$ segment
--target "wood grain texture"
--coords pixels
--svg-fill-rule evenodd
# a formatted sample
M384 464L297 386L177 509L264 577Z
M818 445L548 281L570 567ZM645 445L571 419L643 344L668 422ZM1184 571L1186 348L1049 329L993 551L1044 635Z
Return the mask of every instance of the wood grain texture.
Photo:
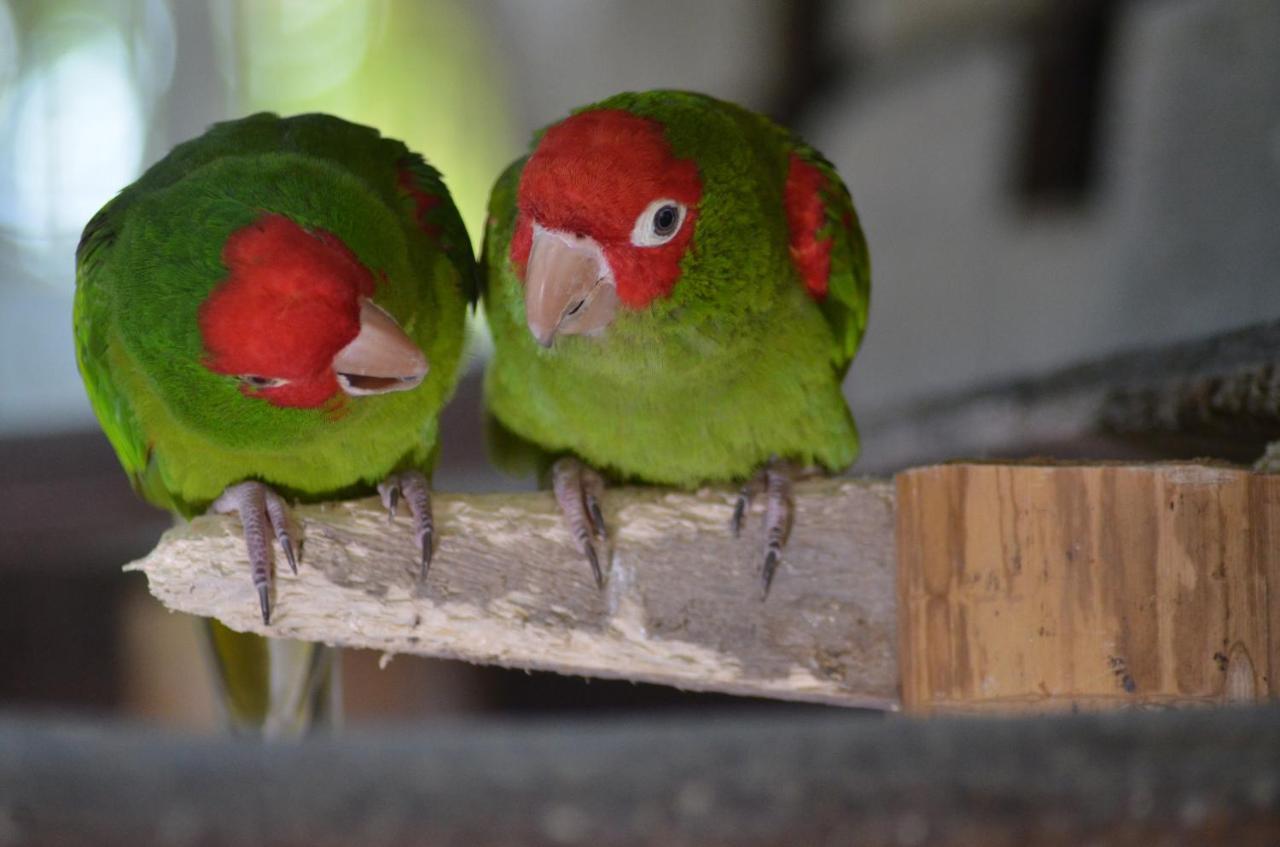
M899 605L904 707L918 712L1059 709L1204 704L1277 698L1280 688L1280 477L1203 464L1115 465L1041 465L953 464L908 470L898 476Z
M374 499L295 508L305 538L298 576L277 570L274 621L262 626L236 518L205 516L168 531L152 553L130 567L146 573L152 593L172 609L218 618L234 629L384 651L457 658L479 663L662 683L687 688L859 706L895 708L898 694L895 605L893 487L886 482L833 479L796 485L796 520L770 597L761 603L759 580L763 535L760 506L753 511L739 540L728 532L734 494L721 488L681 494L661 489L612 489L605 498L605 514L614 538L607 587L600 593L572 545L550 493L457 496L438 493L433 499L439 540L429 580L416 583L417 556L407 518L390 524Z

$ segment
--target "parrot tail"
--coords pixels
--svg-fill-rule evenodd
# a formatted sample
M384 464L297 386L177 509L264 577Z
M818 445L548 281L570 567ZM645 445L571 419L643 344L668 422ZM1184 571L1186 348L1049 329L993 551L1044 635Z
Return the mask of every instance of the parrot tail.
M267 638L253 634L236 632L213 619L205 619L200 624L205 631L211 662L229 729L236 734L272 739L296 738L313 731L336 728L341 716L340 656L337 649L320 644L286 639Z

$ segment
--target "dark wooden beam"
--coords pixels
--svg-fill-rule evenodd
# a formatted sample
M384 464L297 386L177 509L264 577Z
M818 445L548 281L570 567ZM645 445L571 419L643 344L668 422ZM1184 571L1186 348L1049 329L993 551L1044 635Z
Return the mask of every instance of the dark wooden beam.
M617 722L455 723L274 745L168 734L136 727L0 720L0 806L6 843L143 847L162 844L235 845L500 845L829 845L965 847L1230 844L1234 847L1270 847L1280 842L1280 710L1270 708L1005 720L941 719L925 722L844 714L798 720L729 717L638 719Z

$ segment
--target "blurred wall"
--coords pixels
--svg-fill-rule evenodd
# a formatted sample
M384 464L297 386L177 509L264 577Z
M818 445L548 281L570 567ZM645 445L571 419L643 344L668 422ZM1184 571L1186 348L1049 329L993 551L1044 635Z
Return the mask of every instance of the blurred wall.
M889 420L911 401L935 392L957 390L1008 375L1034 372L1121 348L1188 337L1280 316L1280 6L1269 0L1154 0L1116 5L1097 144L1098 176L1087 195L1063 206L1027 207L1014 191L1032 94L1028 79L1035 47L1023 18L992 17L992 26L968 27L964 37L940 42L937 31L908 25L917 2L895 6L907 20L895 27L888 4L879 3L874 34L859 29L858 16L847 22L854 41L868 46L861 77L817 112L806 134L832 157L850 182L870 241L873 264L873 306L869 335L847 385L856 408L872 423Z

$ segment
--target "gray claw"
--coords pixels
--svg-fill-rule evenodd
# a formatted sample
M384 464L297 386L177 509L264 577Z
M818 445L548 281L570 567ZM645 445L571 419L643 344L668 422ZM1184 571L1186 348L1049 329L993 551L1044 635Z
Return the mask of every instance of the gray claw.
M269 624L271 613L271 588L273 580L271 539L272 535L279 541L292 570L296 575L298 551L291 538L295 533L285 501L269 485L251 480L229 486L212 504L211 511L222 514L237 513L243 530L253 583L259 599L264 624Z
M789 535L792 521L792 470L787 464L773 459L765 472L766 510L765 517L766 539L766 554L762 573L763 581L762 601L767 598L774 576L780 562L781 553Z
M424 475L417 471L405 471L389 475L378 487L378 491L388 511L388 521L394 521L401 498L408 504L414 522L415 534L421 546L419 580L426 580L433 556L434 524L429 485Z
M601 538L607 538L608 532L599 502L599 500L594 494L588 494L586 500L591 519L597 534Z
M749 501L749 498L745 491L739 494L735 503L734 509L730 524L732 534L735 538L739 537L741 530L746 509Z
M595 536L603 541L608 539L608 531L602 511L601 504L605 489L603 478L593 469L588 466L579 464L581 493L592 527Z
M586 551L586 556L592 572L597 588L603 591L604 585L604 580L597 553L593 545L588 544Z
M607 542L607 532L600 504L604 489L603 481L596 472L572 457L563 457L555 462L552 469L552 485L554 494L575 545L588 562L597 587L603 591L605 579L596 545L596 538L602 543Z
M792 468L789 464L774 457L742 486L735 502L729 528L735 537L739 535L752 499L763 492L766 496L765 519L766 553L761 572L762 586L761 601L767 599L776 572L781 562L781 554L790 532L792 517Z
M773 549L769 549L766 555L762 572L763 584L761 598L762 602L767 599L775 573L780 559L779 552Z

